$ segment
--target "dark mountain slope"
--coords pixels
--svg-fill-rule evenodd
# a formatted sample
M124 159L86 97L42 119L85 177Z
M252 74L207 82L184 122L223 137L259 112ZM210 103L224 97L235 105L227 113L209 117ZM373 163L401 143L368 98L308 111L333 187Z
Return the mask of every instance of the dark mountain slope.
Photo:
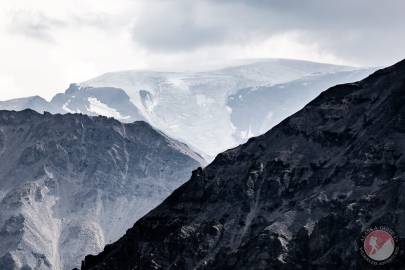
M178 189L158 207L136 223L119 241L106 247L99 256L87 256L82 266L82 270L93 269L126 270L143 269L346 269L372 269L370 265L362 258L357 245L363 231L375 225L385 225L396 231L401 238L405 236L405 108L405 60L393 66L379 71L360 82L335 86L324 92L300 111L282 122L265 135L249 140L246 144L218 155L214 162L205 169L194 171L191 180ZM397 269L405 263L403 252L405 248L402 243L397 260L385 267L389 269Z

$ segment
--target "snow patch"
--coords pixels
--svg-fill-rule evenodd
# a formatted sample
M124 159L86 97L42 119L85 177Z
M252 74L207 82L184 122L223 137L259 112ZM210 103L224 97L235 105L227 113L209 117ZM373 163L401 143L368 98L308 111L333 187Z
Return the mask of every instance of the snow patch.
M125 120L130 118L130 116L123 116L115 109L110 107L106 104L103 103L96 98L94 97L88 97L89 107L87 107L87 110L94 113L98 115L104 115L102 116L112 117L118 120Z
M307 231L308 232L308 236L310 236L312 233L315 226L315 221L314 221L310 219L309 219L305 225L304 226L304 227Z
M256 135L252 132L251 127L250 125L249 128L250 129L243 131L241 131L240 134L241 139L246 140Z
M65 111L69 113L80 113L80 110L73 110L68 107L71 102L70 98L66 103L63 104L62 109Z

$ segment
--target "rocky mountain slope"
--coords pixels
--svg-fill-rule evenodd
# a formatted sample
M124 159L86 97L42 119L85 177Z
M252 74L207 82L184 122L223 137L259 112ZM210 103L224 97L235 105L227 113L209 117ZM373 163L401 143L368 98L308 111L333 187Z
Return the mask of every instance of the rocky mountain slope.
M400 269L405 263L403 238L405 234L405 154L405 60L393 66L379 71L362 81L335 86L324 92L297 113L282 122L264 135L249 140L246 144L220 154L207 168L194 171L190 180L178 189L159 206L137 222L119 241L106 247L102 253L96 256L87 256L82 265L82 270L191 269L345 269L375 269L360 256L358 241L363 231L375 225L385 225L396 231L401 240L400 253L391 264L386 265L384 269Z
M115 118L123 122L132 122L138 120L144 120L171 136L184 142L208 156L214 156L218 153L244 142L250 137L259 135L287 116L301 108L323 90L335 84L362 79L373 71L372 70L295 60L272 59L270 60L259 60L241 65L217 70L201 72L171 72L125 71L108 73L79 84L72 84L66 92L57 95L40 111L49 110L54 113L81 113L91 115L103 115ZM255 95L257 89L265 98L256 111ZM247 107L250 112L248 117L243 117ZM276 86L286 91L275 91ZM0 104L0 109L8 103ZM247 98L240 100L235 98Z
M42 115L31 110L25 110L20 112L0 111L0 270L24 269L56 270L71 269L80 265L81 258L88 253L97 254L107 244L117 240L136 220L153 208L190 177L192 171L203 163L201 157L192 151L185 145L168 137L144 122L136 122L132 124L123 124L111 118L80 115L52 115L48 113Z

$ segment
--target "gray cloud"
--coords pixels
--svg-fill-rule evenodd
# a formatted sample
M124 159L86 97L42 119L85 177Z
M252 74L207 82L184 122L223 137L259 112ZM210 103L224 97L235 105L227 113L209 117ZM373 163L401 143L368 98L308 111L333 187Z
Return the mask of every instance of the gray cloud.
M159 5L153 5L141 15L132 29L133 39L149 49L163 51L176 51L193 49L217 43L224 43L227 39L228 29L222 27L218 27L217 23L213 23L210 17L202 18L200 16L205 16L206 11L198 10L201 3L181 1L159 1Z
M31 13L24 11L14 11L12 14L10 23L8 27L9 32L20 35L48 42L53 42L54 40L52 33L56 28L64 27L67 24L61 20L47 16L42 13L38 12L31 12Z
M399 0L380 1L376 0L341 0L337 1L327 0L291 0L287 1L271 0L196 0L192 1L178 0L162 0L157 2L137 18L132 34L135 42L152 51L172 52L198 49L204 47L234 44L240 45L258 42L278 34L293 31L301 33L301 43L316 43L321 50L332 53L338 57L366 64L386 64L405 57L403 50L405 46L405 17L402 13L405 9L405 1Z
M120 27L122 27L122 22L120 25L120 19L114 18L110 15L105 13L100 13L88 12L83 14L79 12L75 13L67 14L66 18L62 19L53 17L38 11L15 10L10 13L10 21L7 28L10 33L46 42L55 42L54 34L57 30L68 27L76 28L88 27L92 27L104 30L115 30Z
M219 28L205 25L197 23L189 16L182 17L178 17L166 18L161 25L153 20L147 19L137 24L133 29L133 33L134 39L149 49L165 51L176 51L187 50L224 42L227 40L227 34L226 30Z

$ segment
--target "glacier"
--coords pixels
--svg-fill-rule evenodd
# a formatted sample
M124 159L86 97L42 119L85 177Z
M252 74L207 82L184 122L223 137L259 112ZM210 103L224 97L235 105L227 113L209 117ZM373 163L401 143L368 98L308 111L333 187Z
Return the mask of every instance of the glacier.
M210 160L218 153L243 143L251 137L259 135L274 126L287 116L297 111L325 89L333 85L363 78L373 72L374 68L359 68L288 59L255 59L239 65L208 71L178 72L154 71L126 71L110 72L78 84L73 84L63 93L58 94L47 104L38 109L24 103L17 106L7 102L0 103L0 109L11 109L20 110L23 106L40 111L47 111L55 113L81 113L91 115L99 115L112 116L123 122L145 121L174 138L184 142Z

